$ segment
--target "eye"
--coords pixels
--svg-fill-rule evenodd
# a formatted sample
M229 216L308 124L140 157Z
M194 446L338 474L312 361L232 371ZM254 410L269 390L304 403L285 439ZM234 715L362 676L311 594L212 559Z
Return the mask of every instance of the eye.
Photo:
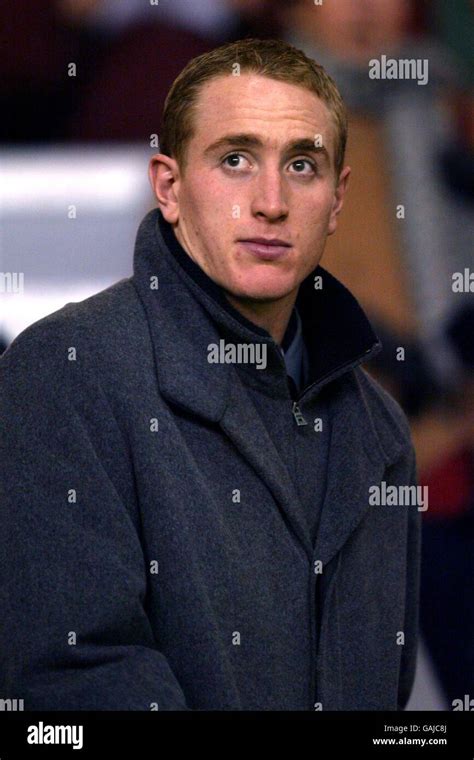
M317 173L317 166L314 162L310 160L305 158L306 159L297 159L292 162L291 166L297 166L301 167L306 164L310 167L310 173ZM304 172L301 168L296 171L297 174L306 174L309 172Z
M245 159L244 155L236 152L229 154L223 159L221 163L227 167L225 168L236 169L242 168L242 165L239 166L238 161L240 159ZM230 161L230 160L234 160L237 159L237 163L232 163L234 164L226 163Z

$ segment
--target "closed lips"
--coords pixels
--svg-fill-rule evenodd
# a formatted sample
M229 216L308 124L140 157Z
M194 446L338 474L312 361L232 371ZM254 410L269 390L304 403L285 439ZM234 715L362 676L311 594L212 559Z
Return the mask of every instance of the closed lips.
M265 245L285 246L289 247L290 243L282 240L276 239L254 238L250 239L245 239L240 242L247 242Z

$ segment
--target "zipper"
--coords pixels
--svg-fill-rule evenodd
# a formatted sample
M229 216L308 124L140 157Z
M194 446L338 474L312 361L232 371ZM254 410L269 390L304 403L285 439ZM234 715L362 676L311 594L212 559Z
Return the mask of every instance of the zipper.
M360 364L364 358L371 354L378 347L378 343L356 358L344 363L304 389L302 393L297 396L296 400L292 400L292 411L296 424L299 426L307 425L308 423L302 413L299 405L302 399L313 389L317 386L320 386L331 379L334 379L341 374L347 369L354 368Z
M298 405L297 401L293 401L292 410L293 415L297 425L300 426L307 425L308 423L304 417Z
M310 710L314 712L318 696L319 685L318 676L318 645L319 641L318 620L318 603L317 599L319 584L317 575L311 578L311 605L313 612L311 622L311 639L312 643L311 650L311 667L310 690ZM314 569L314 559L313 561L313 571Z
M310 585L311 631L311 638L312 644L311 649L310 702L309 709L313 712L319 702L320 686L320 669L318 665L318 654L321 631L322 617L322 597L319 577L312 575ZM304 389L302 393L297 395L297 399L292 401L292 413L297 425L302 426L308 424L300 409L299 403L303 397L316 387L341 374L347 369L354 368L360 364L364 358L377 350L379 344L375 344L356 358L344 363Z

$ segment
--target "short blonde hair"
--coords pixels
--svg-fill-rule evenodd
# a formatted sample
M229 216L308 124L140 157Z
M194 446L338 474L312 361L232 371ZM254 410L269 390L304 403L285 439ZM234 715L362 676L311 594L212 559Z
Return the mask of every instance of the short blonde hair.
M204 84L214 78L233 72L235 65L239 64L240 72L254 73L280 81L300 86L314 93L329 108L335 127L335 146L334 165L338 176L343 166L347 137L347 113L344 103L335 83L322 67L300 50L282 40L247 38L228 43L194 58L189 62L174 81L165 99L160 137L160 151L166 155L175 158L182 172L185 171L187 147L194 134L194 118L199 94Z

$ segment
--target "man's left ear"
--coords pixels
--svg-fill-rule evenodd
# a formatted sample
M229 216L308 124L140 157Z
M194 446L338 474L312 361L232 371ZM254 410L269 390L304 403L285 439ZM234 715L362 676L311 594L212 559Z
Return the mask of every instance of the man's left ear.
M328 229L328 236L335 232L337 225L337 216L341 211L343 206L345 193L347 189L351 168L347 165L341 172L335 189L332 209L330 215Z

